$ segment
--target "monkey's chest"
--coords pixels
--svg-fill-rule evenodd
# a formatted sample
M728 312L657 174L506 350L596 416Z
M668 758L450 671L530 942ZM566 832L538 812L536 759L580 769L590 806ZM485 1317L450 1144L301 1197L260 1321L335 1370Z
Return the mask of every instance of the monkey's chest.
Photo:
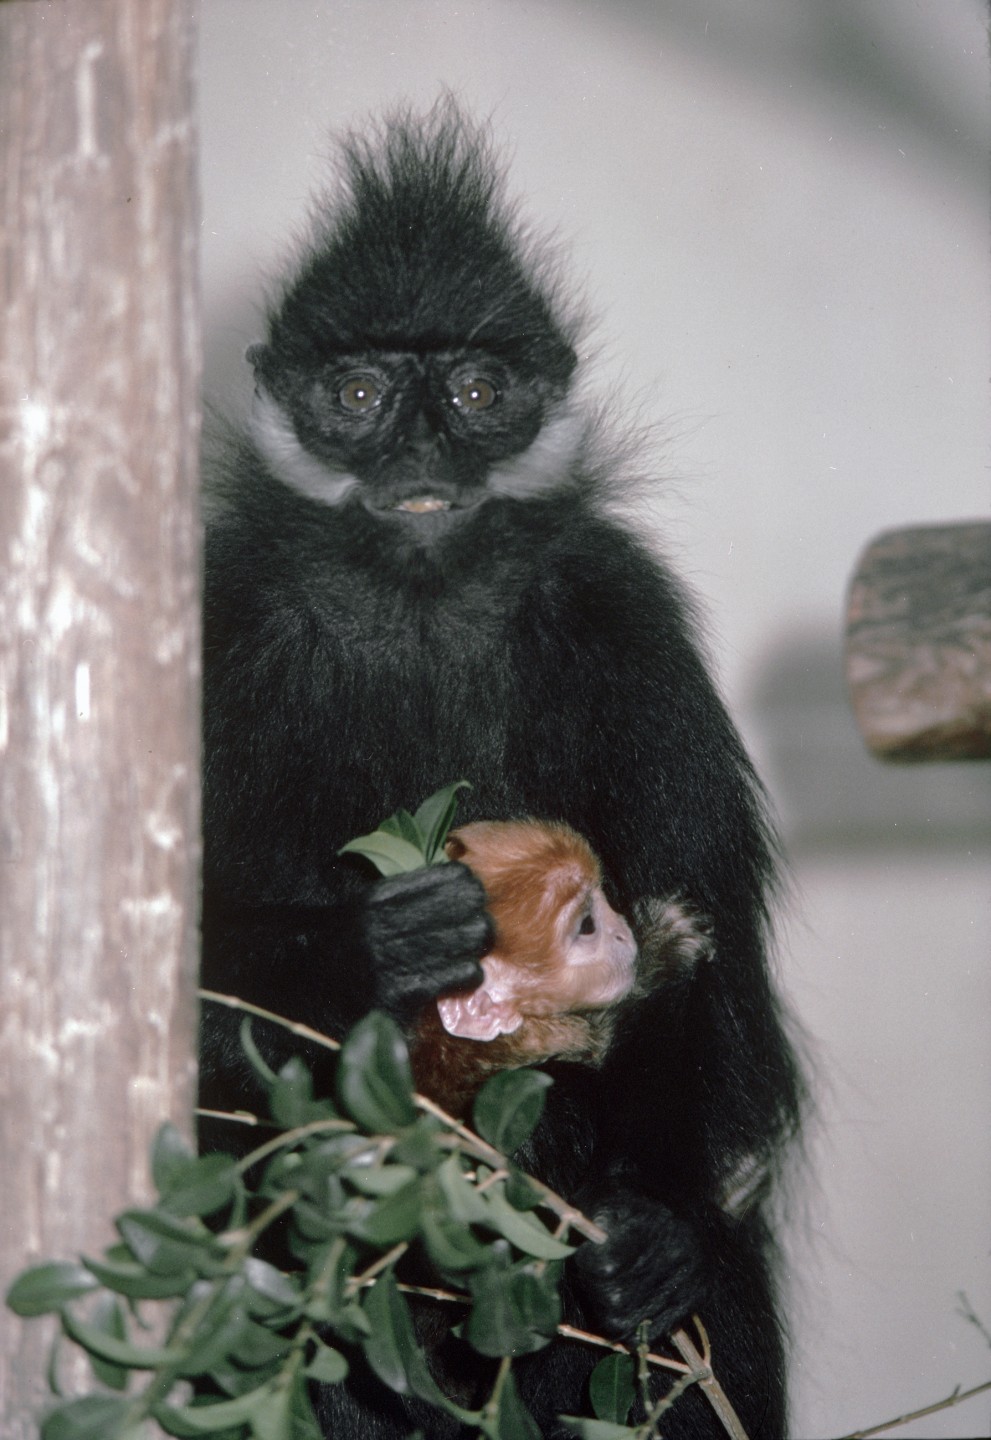
M326 681L320 688L326 719L342 764L334 777L342 789L341 804L357 825L380 818L398 806L414 808L433 791L457 779L468 779L473 787L472 813L480 799L504 812L507 804L507 749L512 717L519 707L519 684L513 664L508 625L450 610L425 617L414 608L378 615L373 638L347 633L347 624L325 640Z

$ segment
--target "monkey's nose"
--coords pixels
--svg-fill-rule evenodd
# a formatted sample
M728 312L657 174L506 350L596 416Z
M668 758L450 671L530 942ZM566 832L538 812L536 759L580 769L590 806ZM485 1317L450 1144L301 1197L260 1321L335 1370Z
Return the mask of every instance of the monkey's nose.
M425 409L421 409L406 434L404 448L407 454L416 457L425 457L434 453L443 447L445 437L439 423L431 418Z

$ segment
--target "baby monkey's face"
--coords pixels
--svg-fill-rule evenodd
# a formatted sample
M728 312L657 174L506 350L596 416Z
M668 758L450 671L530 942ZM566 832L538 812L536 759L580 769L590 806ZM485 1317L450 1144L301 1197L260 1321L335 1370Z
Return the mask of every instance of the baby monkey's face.
M561 964L557 976L557 1010L576 1011L599 1008L613 1004L630 992L633 984L637 947L627 921L611 907L601 886L589 886L562 918L564 925L561 950Z

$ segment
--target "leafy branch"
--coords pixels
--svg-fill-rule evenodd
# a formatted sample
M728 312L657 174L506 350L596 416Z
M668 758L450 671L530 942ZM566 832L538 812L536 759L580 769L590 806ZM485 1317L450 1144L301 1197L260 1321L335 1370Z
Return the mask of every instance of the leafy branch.
M486 1440L537 1440L539 1433L516 1392L510 1357L540 1350L558 1334L611 1348L594 1371L589 1392L596 1418L571 1421L583 1440L653 1436L657 1429L625 1424L632 1405L635 1357L608 1342L562 1325L558 1281L572 1233L601 1236L600 1229L553 1192L520 1172L510 1157L538 1122L548 1081L538 1073L513 1070L493 1077L476 1098L473 1132L413 1092L404 1041L391 1021L373 1012L340 1045L334 1099L315 1099L310 1072L293 1058L277 1074L255 1060L268 1097L269 1123L280 1128L241 1159L215 1153L197 1158L171 1125L159 1130L150 1162L159 1200L149 1209L127 1209L115 1222L119 1240L100 1257L35 1266L15 1280L6 1301L22 1317L57 1312L63 1336L86 1351L101 1392L59 1403L41 1423L42 1440L141 1440L151 1421L176 1437L211 1436L221 1440L320 1440L308 1383L341 1384L354 1364L366 1364L386 1387L445 1411ZM488 1397L477 1411L458 1406L437 1384L417 1341L408 1296L458 1303L466 1312L458 1330L464 1342L497 1365ZM435 1289L401 1284L397 1266L413 1246L427 1257L441 1284ZM705 1387L711 1375L706 1357L695 1354L678 1361L655 1355L639 1357ZM278 1220L287 1226L293 1269L281 1270L257 1253ZM150 1344L144 1309L165 1305L164 1343ZM306 1038L336 1049L336 1042L307 1030ZM249 1055L256 1056L248 1017L244 1026ZM254 1016L259 1008L220 997ZM301 1027L264 1013L299 1035Z
M702 1354L683 1329L671 1338L682 1360L624 1347L561 1323L559 1276L574 1236L601 1243L605 1232L544 1184L522 1173L511 1158L538 1124L550 1079L537 1071L515 1070L494 1075L475 1098L472 1130L413 1089L406 1043L390 1019L373 1011L341 1042L237 997L202 990L201 999L243 1012L242 1043L267 1095L269 1115L200 1113L276 1132L239 1159L225 1153L197 1157L172 1125L161 1127L150 1159L158 1203L117 1216L118 1242L97 1258L37 1265L15 1280L6 1302L21 1317L58 1313L61 1324L48 1374L57 1396L59 1340L66 1338L86 1352L99 1392L56 1404L41 1424L42 1440L142 1440L153 1426L186 1440L322 1440L310 1397L311 1383L341 1384L355 1364L364 1365L390 1390L445 1412L486 1440L540 1440L516 1389L511 1357L537 1352L559 1336L610 1350L592 1372L588 1392L595 1419L567 1417L581 1440L656 1440L658 1421L689 1385L698 1383L734 1440L746 1438L712 1373L707 1338L699 1323ZM461 780L344 847L388 875L443 862ZM456 1404L439 1386L419 1345L408 1298L459 1305L463 1314L455 1333L492 1366L490 1393L477 1411ZM273 1072L253 1041L252 1018L280 1025L301 1040L338 1052L333 1098L315 1098L311 1073L298 1057ZM400 1280L399 1267L411 1248L425 1258L440 1283L431 1287ZM648 1380L653 1366L680 1377L665 1397L654 1402ZM266 1259L276 1225L292 1262L285 1270ZM157 1324L148 1325L142 1307L165 1306ZM638 1391L644 1422L628 1425Z

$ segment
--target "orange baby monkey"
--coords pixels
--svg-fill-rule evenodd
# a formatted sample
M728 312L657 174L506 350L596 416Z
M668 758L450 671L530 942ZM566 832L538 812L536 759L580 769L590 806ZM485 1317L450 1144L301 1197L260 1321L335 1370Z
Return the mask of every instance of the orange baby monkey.
M471 823L450 834L446 846L449 857L467 865L483 883L495 929L494 949L481 961L485 979L477 989L442 996L425 1011L414 1039L411 1056L416 1087L456 1114L465 1114L479 1085L496 1071L538 1063L551 1057L595 1063L603 1057L612 1031L611 1011L634 987L637 947L627 921L613 910L603 894L599 862L583 838L563 824L524 821Z

